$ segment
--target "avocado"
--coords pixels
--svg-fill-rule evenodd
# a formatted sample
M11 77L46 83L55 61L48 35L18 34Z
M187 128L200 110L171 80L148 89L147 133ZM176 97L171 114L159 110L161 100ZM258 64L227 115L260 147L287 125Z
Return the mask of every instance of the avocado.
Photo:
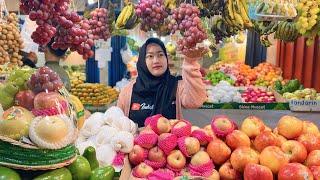
M99 163L96 157L96 152L94 147L90 146L86 148L83 155L88 161L90 165L91 169L92 170L93 170L99 167Z
M92 171L92 175L90 176L90 180L113 180L114 175L115 171L115 169L111 166L108 166L104 167L98 168Z
M35 180L72 180L72 176L70 172L67 168L61 168L59 169L53 170L39 176L34 179Z

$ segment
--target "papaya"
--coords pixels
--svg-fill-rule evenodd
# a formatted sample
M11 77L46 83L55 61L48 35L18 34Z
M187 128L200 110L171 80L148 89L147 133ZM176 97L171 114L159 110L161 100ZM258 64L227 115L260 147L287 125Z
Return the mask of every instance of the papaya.
M18 173L11 169L1 166L0 167L0 180L19 180L21 179Z
M90 165L92 171L93 170L94 170L99 167L99 163L96 157L96 152L94 147L90 146L86 148L83 154L83 155L88 161Z
M107 166L105 167L101 167L96 169L92 171L92 173L90 177L90 180L113 180L115 172L115 169L111 166Z
M72 176L70 172L67 168L61 168L59 169L53 170L41 175L36 177L34 180L72 180Z
M89 178L91 174L91 170L90 165L88 161L85 157L81 156L78 156L77 158L72 164L67 167L70 171L72 175L72 179L75 180L85 180L89 179Z

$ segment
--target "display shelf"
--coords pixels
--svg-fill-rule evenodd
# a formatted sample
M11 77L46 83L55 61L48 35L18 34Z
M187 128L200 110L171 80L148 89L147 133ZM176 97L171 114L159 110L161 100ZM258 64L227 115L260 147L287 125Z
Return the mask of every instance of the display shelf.
M232 102L234 103L204 103L202 107L199 109L231 109L248 110L290 110L289 105L289 103L285 102L267 103L238 103Z

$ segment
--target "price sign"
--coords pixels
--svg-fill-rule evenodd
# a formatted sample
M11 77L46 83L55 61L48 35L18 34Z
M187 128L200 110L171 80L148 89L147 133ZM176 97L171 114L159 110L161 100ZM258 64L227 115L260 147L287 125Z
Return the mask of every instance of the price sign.
M320 101L318 100L290 100L289 105L291 111L296 111L313 112L320 112Z

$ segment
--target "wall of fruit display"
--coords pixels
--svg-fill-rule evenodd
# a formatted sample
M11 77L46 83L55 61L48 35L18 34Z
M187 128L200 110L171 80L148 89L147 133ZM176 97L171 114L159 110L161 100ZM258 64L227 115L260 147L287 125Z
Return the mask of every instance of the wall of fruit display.
M286 115L280 118L276 126L273 130L267 124L267 122L255 116L250 116L246 118L239 124L224 115L214 116L210 124L204 127L198 127L185 120L169 120L159 114L146 119L145 124L145 128L135 137L133 149L129 154L129 161L132 168L131 174L122 175L126 178L132 177L139 178L156 179L160 177L170 179L190 178L202 177L215 180L222 179L277 179L281 180L290 179L315 179L319 178L319 165L320 141L319 130L316 124L309 121L304 121L293 116Z

